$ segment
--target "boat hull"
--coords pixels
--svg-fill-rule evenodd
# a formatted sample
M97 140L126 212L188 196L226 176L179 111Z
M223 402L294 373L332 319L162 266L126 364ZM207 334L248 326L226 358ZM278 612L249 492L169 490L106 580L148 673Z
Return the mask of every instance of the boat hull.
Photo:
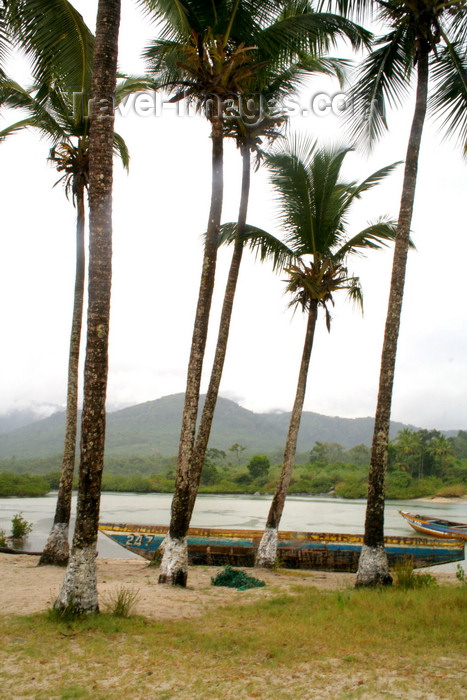
M284 568L356 573L364 536L338 533L313 533L280 531L278 541L278 564ZM264 531L254 530L237 530L202 528L190 528L187 537L189 564L200 565L253 567L256 552ZM390 567L394 567L398 562L409 559L415 569L464 560L464 545L463 541L447 540L442 542L411 537L385 537L385 545ZM100 531L122 547L149 560L153 559L168 530L166 526L156 526L102 523L98 526Z
M467 525L445 520L433 518L423 515L416 515L403 511L398 511L411 526L416 531L429 536L433 537L449 539L458 539L467 540Z

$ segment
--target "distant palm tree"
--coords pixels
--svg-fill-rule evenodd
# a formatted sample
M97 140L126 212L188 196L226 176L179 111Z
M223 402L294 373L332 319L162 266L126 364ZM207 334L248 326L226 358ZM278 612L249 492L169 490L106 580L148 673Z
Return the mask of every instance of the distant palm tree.
M426 449L428 454L433 458L435 463L439 470L439 473L443 476L446 469L449 464L455 456L455 452L451 441L443 435L439 435L439 437L433 438L429 441Z
M114 121L114 100L116 81L120 11L120 0L99 0L92 74L91 97L94 111L91 115L89 138L89 196L90 218L89 267L89 295L87 319L87 339L84 378L84 397L81 428L78 504L72 550L60 592L53 606L58 610L68 609L75 613L90 613L98 611L96 567L96 549L104 452L106 412L105 408L107 384L111 278L112 236L112 200Z
M407 458L413 457L417 457L418 469L418 475L421 479L421 466L423 462L423 458L424 446L419 432L414 432L408 428L404 428L399 431L396 437L393 441L394 446L396 447L399 454ZM412 477L414 474L410 473Z
M186 586L187 572L187 556L186 537L191 515L191 504L197 492L199 478L192 468L192 462L199 402L200 387L217 258L217 248L223 196L223 145L226 105L248 91L251 80L265 65L274 66L277 70L295 60L321 39L324 50L339 36L348 36L356 47L369 39L368 33L347 20L331 15L321 19L308 2L265 0L260 3L243 0L196 1L192 0L147 0L148 5L163 24L161 39L155 41L146 53L152 73L160 87L166 87L175 102L185 98L195 103L211 122L212 160L212 181L211 204L205 241L203 264L188 369L176 480L169 533L166 539L159 581Z
M370 586L391 582L384 544L384 507L385 479L394 376L410 234L422 133L429 104L430 72L434 82L431 106L435 115L444 117L444 126L459 134L464 151L467 145L467 59L465 44L467 37L467 8L464 2L443 3L436 0L378 0L374 5L377 9L379 18L389 26L389 32L375 43L375 48L363 62L358 79L351 91L352 113L352 135L368 142L381 136L386 128L386 104L399 104L408 92L409 80L416 75L416 99L408 145L394 254L392 275L381 361L378 396L373 437L364 540L357 575L357 585ZM355 2L355 6L369 5L364 2Z
M362 297L359 279L347 271L347 259L368 249L378 249L394 238L395 230L393 223L382 219L349 238L347 233L349 212L354 202L366 191L374 187L394 169L394 165L383 168L359 183L344 181L341 176L342 163L350 148L318 148L317 143L305 138L296 137L290 141L287 148L267 156L266 163L271 172L271 180L280 205L279 222L285 241L279 241L266 232L251 227L247 229L250 245L258 250L262 258L272 255L275 267L284 267L288 275L287 290L294 296L291 305L298 306L307 314L307 326L294 403L291 415L279 482L271 504L263 537L257 552L256 566L272 567L276 561L277 533L292 473L305 394L309 365L319 307L324 310L328 331L331 321L328 305L334 303L334 293L343 290L354 301L361 305Z

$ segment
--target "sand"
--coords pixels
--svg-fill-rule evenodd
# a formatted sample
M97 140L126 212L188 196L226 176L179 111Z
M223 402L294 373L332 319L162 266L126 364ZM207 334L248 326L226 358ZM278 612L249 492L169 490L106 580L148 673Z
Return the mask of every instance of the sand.
M204 614L208 608L224 603L241 601L249 602L257 596L274 595L278 590L287 591L298 584L323 589L343 590L354 585L355 574L308 571L287 571L247 570L252 574L266 582L266 588L251 589L240 596L236 590L211 585L211 580L219 571L220 567L190 567L187 589L157 584L158 568L148 566L148 561L136 559L98 558L98 591L101 609L122 585L138 594L134 613L154 619L190 618ZM27 614L43 611L51 607L56 598L64 576L64 569L50 566L37 567L38 556L0 554L0 615ZM454 573L435 573L440 584L457 582Z

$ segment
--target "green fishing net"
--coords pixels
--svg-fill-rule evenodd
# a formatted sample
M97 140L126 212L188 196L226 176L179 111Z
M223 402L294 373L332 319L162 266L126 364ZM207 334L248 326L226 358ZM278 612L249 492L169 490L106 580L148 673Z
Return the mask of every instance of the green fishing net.
M266 586L265 582L247 574L241 570L232 568L230 565L226 565L223 570L218 573L216 577L211 577L211 581L212 585L218 586L235 588L242 591L252 588Z

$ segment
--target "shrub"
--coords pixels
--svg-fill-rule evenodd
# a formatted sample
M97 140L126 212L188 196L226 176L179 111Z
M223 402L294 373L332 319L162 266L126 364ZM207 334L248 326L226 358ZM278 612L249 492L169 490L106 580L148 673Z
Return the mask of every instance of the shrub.
M22 539L26 537L31 532L33 528L33 524L29 522L24 519L21 513L14 515L12 522L12 535L13 539Z
M139 592L122 585L114 591L109 592L104 599L104 606L106 611L116 617L128 618L133 614L134 608L139 598Z
M464 585L467 585L467 577L461 565L457 563L456 577L459 582Z
M412 562L410 559L406 559L396 564L394 572L394 585L399 588L408 589L437 586L437 579L428 573L421 574L414 572Z
M435 495L438 497L453 498L460 498L466 495L466 490L464 484L451 484L453 485L446 486L438 490Z
M336 495L342 498L366 498L367 494L367 482L363 480L353 477L352 477L347 480L336 485Z
M270 462L267 456L263 455L254 455L249 462L247 466L252 478L255 479L267 476L270 466Z

